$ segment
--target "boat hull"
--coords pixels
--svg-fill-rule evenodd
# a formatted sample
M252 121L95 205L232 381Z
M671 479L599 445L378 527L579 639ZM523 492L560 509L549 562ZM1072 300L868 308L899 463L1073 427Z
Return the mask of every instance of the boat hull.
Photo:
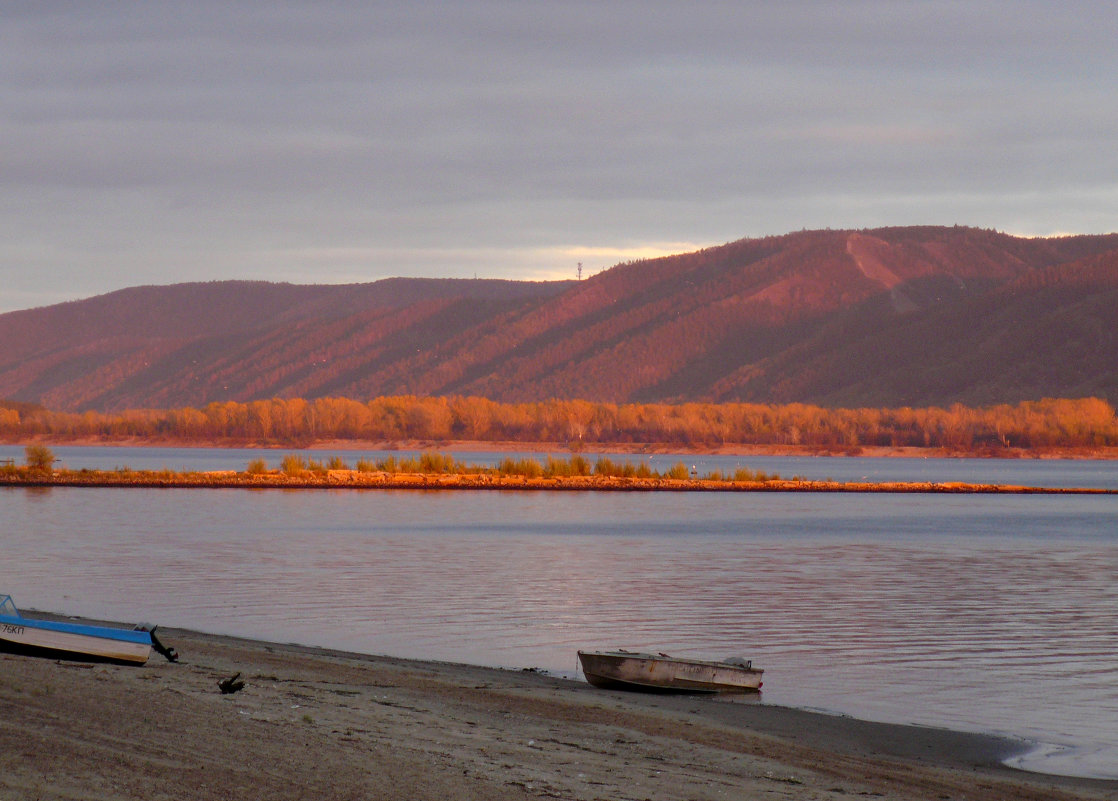
M760 693L763 670L746 665L677 658L667 656L624 652L590 652L579 651L578 655L583 672L588 682L596 687L658 692L693 693Z
M143 664L149 658L152 646L151 635L147 632L18 617L0 616L0 648L14 652L63 658Z

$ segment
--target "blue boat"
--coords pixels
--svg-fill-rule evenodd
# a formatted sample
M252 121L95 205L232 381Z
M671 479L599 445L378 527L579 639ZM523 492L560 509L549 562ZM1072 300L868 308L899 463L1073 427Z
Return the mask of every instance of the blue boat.
M21 615L10 595L0 595L0 648L6 651L52 657L137 664L145 664L153 647L153 632L140 628L132 630L76 623L28 618Z

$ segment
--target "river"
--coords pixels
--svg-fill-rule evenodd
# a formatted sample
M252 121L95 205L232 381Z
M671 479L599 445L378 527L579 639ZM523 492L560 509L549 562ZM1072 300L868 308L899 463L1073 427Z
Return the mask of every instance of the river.
M551 493L304 490L19 489L0 489L4 552L3 586L21 606L98 618L139 621L380 654L540 669L574 677L577 649L622 647L717 658L741 654L766 669L763 701L874 719L1007 734L1037 743L1021 766L1053 772L1118 778L1118 496ZM810 478L969 481L1057 486L1116 486L1115 463L1074 461L653 457L712 470L741 465ZM55 448L67 466L239 470L260 451ZM22 450L9 447L0 457L22 459ZM454 454L468 462L494 456Z

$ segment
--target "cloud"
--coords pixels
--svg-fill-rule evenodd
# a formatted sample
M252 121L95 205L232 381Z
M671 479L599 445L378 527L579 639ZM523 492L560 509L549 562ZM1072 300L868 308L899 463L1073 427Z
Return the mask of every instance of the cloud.
M1117 167L1118 89L1114 87L1116 14L1096 3L962 2L643 2L529 4L492 0L457 5L294 1L262 5L205 1L187 6L154 0L135 7L42 2L6 11L0 32L0 307L12 309L27 298L87 294L128 285L226 277L327 281L403 273L520 277L562 273L578 242L588 249L585 261L625 260L656 243L713 243L810 227L952 222L1027 230L1097 231L1114 227L1118 204L1110 189Z

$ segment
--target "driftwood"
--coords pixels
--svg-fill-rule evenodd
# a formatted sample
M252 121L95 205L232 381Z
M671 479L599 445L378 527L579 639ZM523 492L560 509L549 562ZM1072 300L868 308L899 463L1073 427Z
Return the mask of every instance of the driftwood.
M239 672L232 676L222 680L217 683L220 689L222 694L229 694L234 693L244 688L245 682L240 679L241 673Z
M178 662L179 656L175 648L164 645L157 637L155 633L154 625L149 632L151 639L153 648L170 662Z

